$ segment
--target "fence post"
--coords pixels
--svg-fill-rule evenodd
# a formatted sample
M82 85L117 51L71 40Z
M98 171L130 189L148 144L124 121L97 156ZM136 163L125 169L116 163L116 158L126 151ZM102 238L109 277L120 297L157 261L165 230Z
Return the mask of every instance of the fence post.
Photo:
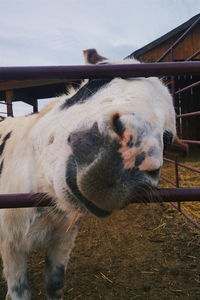
M38 111L38 101L36 98L33 102L32 107L33 105L33 113L37 113Z
M7 112L7 116L9 116L13 117L13 110L12 103L14 99L14 94L13 90L7 90L6 92L6 96Z

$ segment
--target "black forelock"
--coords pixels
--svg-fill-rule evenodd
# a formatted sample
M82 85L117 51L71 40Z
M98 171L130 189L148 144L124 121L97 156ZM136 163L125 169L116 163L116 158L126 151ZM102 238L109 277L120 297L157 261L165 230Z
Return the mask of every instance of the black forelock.
M89 82L81 88L80 89L80 90L70 98L66 100L64 104L62 105L61 109L66 109L76 104L80 104L85 102L99 90L103 87L108 84L112 81L112 78L108 79L97 79L89 80Z

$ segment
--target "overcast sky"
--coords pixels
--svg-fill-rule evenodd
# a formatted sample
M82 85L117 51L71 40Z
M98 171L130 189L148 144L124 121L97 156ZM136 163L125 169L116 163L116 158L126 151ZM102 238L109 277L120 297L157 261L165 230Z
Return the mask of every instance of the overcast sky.
M114 58L122 58L178 26L200 12L200 0L56 0L0 0L0 66L23 65L62 65L83 64L82 49L95 48L103 55Z

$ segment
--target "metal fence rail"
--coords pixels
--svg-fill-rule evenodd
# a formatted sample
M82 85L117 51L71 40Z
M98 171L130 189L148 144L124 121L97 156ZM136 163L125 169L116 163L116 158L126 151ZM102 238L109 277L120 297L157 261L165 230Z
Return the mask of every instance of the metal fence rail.
M200 75L200 62L190 62L175 62L153 63L132 64L108 65L99 65L63 66L23 67L0 67L0 81L17 80L49 80L78 79L88 79L107 78L122 77L120 78L143 77L155 76L188 75Z
M147 191L140 191L139 195L137 194L131 199L130 203L149 203L170 202L174 202L179 201L184 202L198 201L200 197L200 188L182 188L176 189L165 188L161 189ZM11 208L40 207L51 206L55 205L54 199L46 194L42 193L31 194L25 193L19 194L0 194L0 209Z

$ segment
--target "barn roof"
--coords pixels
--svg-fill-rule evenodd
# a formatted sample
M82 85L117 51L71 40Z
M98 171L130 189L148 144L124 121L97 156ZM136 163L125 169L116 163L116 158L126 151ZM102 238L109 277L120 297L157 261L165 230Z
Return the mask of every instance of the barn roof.
M164 35L148 44L141 48L135 51L128 56L128 57L132 57L139 58L139 57L155 47L159 45L173 37L188 29L199 17L200 19L200 14L197 14L186 22L177 27Z

